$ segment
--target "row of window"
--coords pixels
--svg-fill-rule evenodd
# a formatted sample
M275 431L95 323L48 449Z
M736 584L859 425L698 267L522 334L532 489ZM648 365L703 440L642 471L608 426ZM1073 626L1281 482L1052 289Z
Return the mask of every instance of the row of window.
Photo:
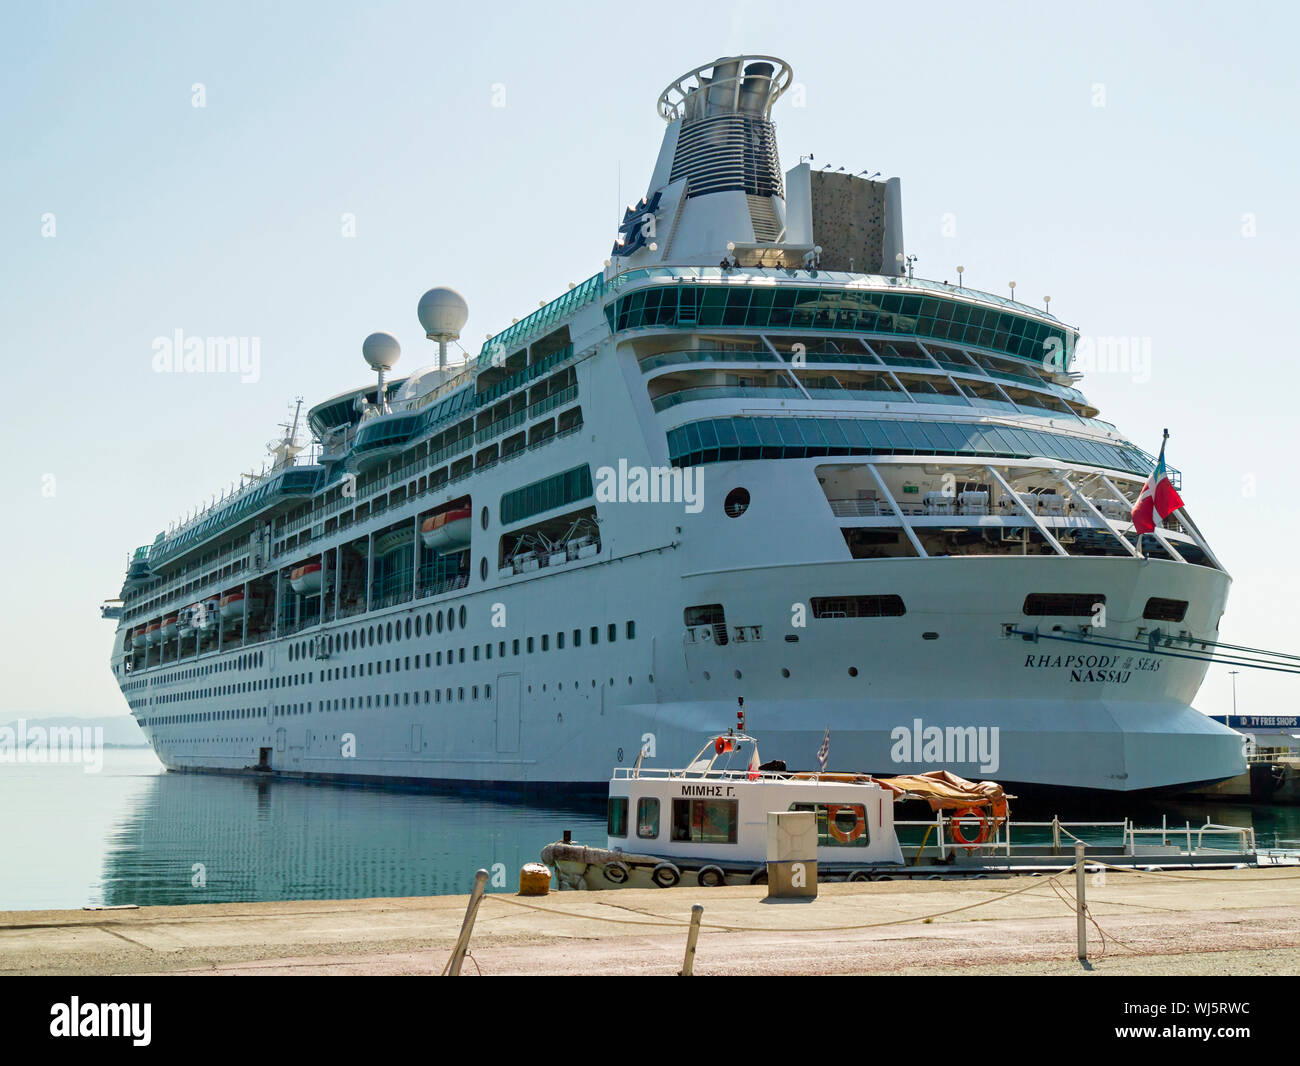
M1023 606L1023 613L1028 616L1073 617L1091 617L1106 604L1105 594L1053 593L1037 593L1026 596ZM1189 606L1189 601L1150 597L1145 604L1142 617L1147 620L1174 622L1182 622Z
M316 675L313 671L283 675L160 695L154 698L158 704L314 684ZM421 655L385 659L321 669L322 682L379 675L421 668ZM551 650L551 633L539 637L513 638L509 643L509 653L515 656L534 653L539 645L542 652ZM466 647L460 648L443 651L423 653L423 668L467 662ZM507 656L508 641L470 646L470 661L477 662ZM581 647L585 641L590 645L597 645L601 638L601 626L571 630L572 648ZM612 643L618 639L618 623L608 623L605 629L605 642ZM554 647L563 651L570 636L565 630L554 633ZM636 638L636 624L634 620L624 622L624 638L631 640ZM309 654L311 642L302 642L296 646L297 655Z
M954 342L985 348L1040 364L1055 352L1063 362L1073 343L1066 330L1016 313L934 295L830 287L759 285L705 285L685 283L636 290L605 307L610 330L675 327L791 328L862 333L885 333Z
M739 820L737 800L717 799L673 798L671 802L671 841L676 842L710 844L733 844L737 842ZM811 811L816 815L819 847L867 847L870 843L869 824L865 807L859 804L830 804L794 803L788 808L793 811ZM636 807L636 837L643 840L657 840L661 832L661 800L656 797L640 797ZM607 804L607 831L610 838L628 838L629 801L627 797L610 797Z
M310 714L315 710L327 712L428 704L463 702L467 699L474 701L492 699L492 684L479 685L452 688L377 694L370 696L342 697L319 701L319 706L313 701L271 706L272 717L283 717ZM260 718L267 714L264 707L249 707L171 715L158 715L140 719L141 726L154 726Z
M1028 428L965 422L933 422L920 420L773 416L717 418L687 423L667 432L670 461L677 467L728 461L864 455L969 455L990 458L1045 458L1144 475L1149 474L1154 461L1135 446L1110 444Z
M592 497L594 490L589 464L579 466L503 494L500 505L500 521L502 525L508 525L528 518L534 515Z

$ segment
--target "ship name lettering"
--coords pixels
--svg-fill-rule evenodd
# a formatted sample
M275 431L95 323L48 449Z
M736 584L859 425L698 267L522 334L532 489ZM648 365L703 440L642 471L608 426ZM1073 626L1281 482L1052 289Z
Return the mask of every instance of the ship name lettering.
M735 795L735 786L707 785L683 785L681 789L681 795L686 796L711 797L730 797Z

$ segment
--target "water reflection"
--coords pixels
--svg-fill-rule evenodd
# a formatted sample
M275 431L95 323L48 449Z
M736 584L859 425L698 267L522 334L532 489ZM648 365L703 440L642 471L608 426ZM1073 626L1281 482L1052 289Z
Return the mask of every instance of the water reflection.
M476 795L437 794L232 777L165 774L150 752L108 751L102 774L84 774L79 766L0 766L0 809L8 816L0 856L0 910L76 907L91 903L138 905L462 893L469 890L475 869L500 863L508 889L514 888L519 866L538 857L541 847L570 828L579 842L604 844L603 802L571 800L513 802ZM1300 807L1255 807L1194 800L1079 797L1011 804L1014 820L1118 821L1128 816L1140 826L1198 827L1208 822L1255 827L1260 848L1300 848ZM904 819L926 818L924 804L908 804L897 813Z
M604 839L603 804L588 801L515 803L481 797L214 776L168 774L156 778L106 844L102 891L105 903L151 905L211 902L430 895L468 892L477 868L496 869L504 879L499 888L514 890L519 867L569 827L578 839Z

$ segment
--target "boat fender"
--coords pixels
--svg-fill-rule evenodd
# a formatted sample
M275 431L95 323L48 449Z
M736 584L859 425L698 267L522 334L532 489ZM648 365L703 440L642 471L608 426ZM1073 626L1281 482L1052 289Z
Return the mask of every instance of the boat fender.
M716 887L725 885L725 872L719 867L715 865L708 865L700 869L697 875L697 883L702 887Z
M611 883L619 885L624 884L629 878L629 867L623 861L614 860L604 864L603 871L605 879Z
M663 888L675 887L680 880L680 869L670 862L662 862L655 866L651 874L651 879L656 886Z

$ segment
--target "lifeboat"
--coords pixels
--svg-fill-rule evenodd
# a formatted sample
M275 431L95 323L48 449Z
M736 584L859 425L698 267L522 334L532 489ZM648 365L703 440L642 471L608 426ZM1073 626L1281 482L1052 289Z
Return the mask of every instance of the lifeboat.
M171 615L165 617L162 623L161 630L161 639L168 641L175 639L178 633L178 619L177 615Z
M246 610L245 594L241 588L223 595L220 599L220 615L223 620L243 620Z
M156 621L149 624L145 630L146 643L149 645L156 645L161 639L161 622Z
M295 593L306 595L318 594L321 590L322 576L322 563L318 560L313 560L294 568L290 574L290 585Z
M459 549L469 545L471 536L471 506L461 507L436 514L425 520L421 527L421 538L426 547L442 552Z
M144 627L139 627L134 630L132 637L132 647L138 650L144 647L146 643L146 633Z

